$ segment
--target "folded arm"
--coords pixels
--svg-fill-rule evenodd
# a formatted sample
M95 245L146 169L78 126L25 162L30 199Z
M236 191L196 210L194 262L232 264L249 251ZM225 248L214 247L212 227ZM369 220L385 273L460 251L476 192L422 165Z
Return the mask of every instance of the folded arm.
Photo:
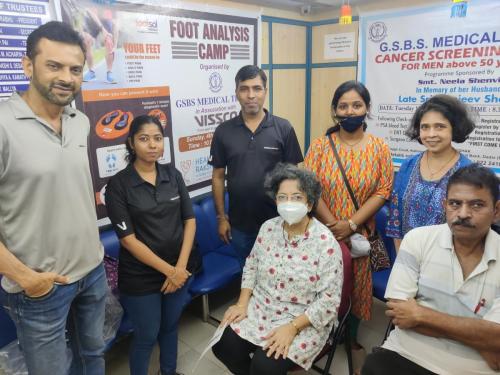
M462 317L455 316L437 311L430 308L419 305L416 300L412 298L406 301L398 300L390 300L387 304L389 309L385 314L393 319L393 324L402 329L412 329L417 332L424 335L433 337L451 339L473 348L479 352L491 368L497 372L500 368L500 332L500 324L485 319Z

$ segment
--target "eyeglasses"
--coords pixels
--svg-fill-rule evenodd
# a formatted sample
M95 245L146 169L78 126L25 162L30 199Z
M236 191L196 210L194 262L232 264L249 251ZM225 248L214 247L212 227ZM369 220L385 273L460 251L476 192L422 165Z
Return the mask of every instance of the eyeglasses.
M281 203L289 201L294 202L304 202L306 201L306 197L304 195L300 194L293 194L290 196L289 196L285 194L278 194L276 197L276 201Z

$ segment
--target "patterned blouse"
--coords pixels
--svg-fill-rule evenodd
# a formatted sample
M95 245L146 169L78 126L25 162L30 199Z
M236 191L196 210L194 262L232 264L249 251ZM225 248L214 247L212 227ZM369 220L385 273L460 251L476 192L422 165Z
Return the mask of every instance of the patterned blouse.
M238 323L232 323L231 327L240 337L256 345L263 347L266 342L264 338L273 329L290 322L305 312L312 325L304 329L295 337L289 349L288 358L303 368L308 369L325 344L333 325L337 323L337 311L340 305L343 279L342 253L340 246L328 229L316 219L312 219L309 229L302 235L298 235L289 240L283 228L283 218L277 217L265 222L261 228L254 246L245 263L241 287L253 290L249 303L246 319Z
M443 177L436 181L428 181L423 179L420 172L420 163L424 154L423 152L404 160L397 174L391 199L390 213L386 229L386 236L396 238L403 238L405 234L414 228L424 226L440 224L445 223L445 215L443 207L443 201L445 198L448 181L451 175L458 169L472 162L461 153L457 161Z

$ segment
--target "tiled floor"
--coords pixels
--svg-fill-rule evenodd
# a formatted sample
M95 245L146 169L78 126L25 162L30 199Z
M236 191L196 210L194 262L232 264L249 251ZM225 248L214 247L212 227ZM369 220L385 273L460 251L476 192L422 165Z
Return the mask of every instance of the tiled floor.
M215 331L215 327L202 321L199 309L200 302L195 300L184 313L179 326L178 371L188 375L194 374L199 375L221 375L230 374L222 363L218 361L210 351L206 355L201 361L193 374L193 367ZM359 332L359 341L369 352L373 346L379 346L383 337L388 321L384 314L385 308L384 304L374 299L373 317L371 321L362 323ZM130 339L125 339L118 343L106 354L106 375L129 375L127 359L127 355ZM228 290L222 292L210 299L213 315L220 318L228 305L232 303L238 292L236 285ZM342 375L348 373L346 355L342 345L337 350L329 373ZM158 351L156 347L151 360L150 374L157 374L159 366L158 361ZM313 370L292 373L297 375L316 374Z

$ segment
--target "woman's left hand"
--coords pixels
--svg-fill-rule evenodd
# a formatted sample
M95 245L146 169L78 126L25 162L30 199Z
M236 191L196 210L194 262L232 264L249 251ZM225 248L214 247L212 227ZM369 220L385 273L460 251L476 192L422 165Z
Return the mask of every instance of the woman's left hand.
M274 352L274 358L277 359L281 356L285 359L287 358L289 348L294 339L297 334L297 330L292 324L288 323L272 330L265 338L267 342L263 350L267 350L267 357L271 357Z
M187 280L192 274L184 268L176 267L175 268L175 273L173 277L167 277L163 284L161 288L161 292L165 294L174 292L183 286Z
M176 286L176 289L180 288L185 284L187 280L191 275L191 273L186 270L186 269L182 267L176 266L175 269L176 270L174 275L170 277L170 283Z
M339 221L338 221L330 228L335 237L338 241L340 241L344 240L352 234L353 234L353 232L347 220L341 220Z

